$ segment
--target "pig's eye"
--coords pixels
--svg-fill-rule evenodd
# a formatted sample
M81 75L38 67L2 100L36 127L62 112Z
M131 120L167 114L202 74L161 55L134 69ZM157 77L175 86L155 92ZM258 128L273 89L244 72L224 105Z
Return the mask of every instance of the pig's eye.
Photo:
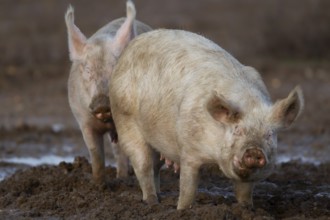
M90 80L92 76L90 64L89 66L88 64L83 66L83 70L82 70L84 78L88 80Z
M267 132L267 134L265 136L266 139L269 140L272 138L273 134L273 133L274 132L271 131Z
M90 74L91 70L90 66L88 65L86 65L85 68L86 73Z
M238 136L242 136L244 133L243 127L242 129L240 126L236 125L234 131L234 135Z

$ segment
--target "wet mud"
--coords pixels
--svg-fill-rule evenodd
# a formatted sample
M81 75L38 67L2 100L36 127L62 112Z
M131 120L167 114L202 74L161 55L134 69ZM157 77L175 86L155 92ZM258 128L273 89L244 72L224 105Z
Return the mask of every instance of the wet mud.
M170 170L162 170L161 175L161 203L153 206L146 205L141 199L141 192L134 174L124 179L116 179L116 170L111 167L107 167L107 183L103 185L97 185L91 182L91 167L86 158L77 156L72 163L61 162L58 166L39 166L18 171L13 175L0 183L0 218L7 219L41 218L46 219L285 219L328 219L330 212L330 180L329 176L330 168L330 163L317 166L294 161L279 165L274 173L269 178L255 185L254 200L254 208L239 205L235 199L231 182L221 174L216 166L206 166L201 168L201 178L195 203L191 209L180 211L175 210L178 197L178 186L179 176Z

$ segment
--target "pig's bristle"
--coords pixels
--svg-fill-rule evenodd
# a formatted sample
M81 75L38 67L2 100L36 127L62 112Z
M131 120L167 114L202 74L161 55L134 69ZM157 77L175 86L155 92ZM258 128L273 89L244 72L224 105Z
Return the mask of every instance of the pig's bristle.
M136 15L136 12L134 3L130 0L128 0L126 4L127 8L127 18L135 19Z

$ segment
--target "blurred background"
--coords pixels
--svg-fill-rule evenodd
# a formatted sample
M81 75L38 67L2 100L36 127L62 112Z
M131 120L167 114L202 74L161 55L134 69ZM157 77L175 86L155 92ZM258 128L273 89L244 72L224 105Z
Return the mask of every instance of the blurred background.
M264 78L274 100L286 96L293 87L298 84L302 85L306 101L306 107L303 116L289 133L282 136L283 145L294 146L305 146L305 149L316 149L324 157L324 151L330 152L329 138L330 82L330 0L270 0L266 1L252 0L136 0L137 18L155 28L167 28L182 29L198 33L212 40L232 54L244 64L256 67ZM101 27L112 20L125 15L125 0L74 0L70 1L64 0L0 0L0 149L12 149L2 151L2 158L8 154L15 154L21 143L40 143L40 148L54 145L54 137L44 138L37 136L31 139L31 134L41 127L50 127L50 132L72 131L77 141L69 141L71 145L84 146L77 125L69 108L67 97L67 80L71 64L68 55L66 29L64 21L64 15L69 4L75 7L75 22L86 36L90 36ZM16 137L22 131L27 132L26 136Z

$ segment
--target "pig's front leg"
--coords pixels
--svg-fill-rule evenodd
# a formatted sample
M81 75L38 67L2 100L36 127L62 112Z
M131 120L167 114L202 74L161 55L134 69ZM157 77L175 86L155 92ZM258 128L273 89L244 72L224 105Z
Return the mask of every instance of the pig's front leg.
M180 192L178 204L177 209L185 209L191 207L192 204L194 200L196 194L198 183L199 172L200 164L196 163L196 161L191 161L184 160L180 161Z
M245 205L249 205L253 206L253 201L252 197L253 192L254 184L253 182L245 182L235 181L234 183L234 187L236 198L238 202Z
M119 178L124 178L128 176L129 165L129 161L128 158L117 143L111 142L112 151L113 151L114 157L116 161L117 169L117 173L116 177ZM111 137L110 136L110 141L111 141Z
M87 126L82 126L82 131L83 137L89 151L92 167L92 172L94 180L97 183L103 183L105 180L105 172L104 151L104 147L103 134L96 131L92 128L90 126L86 125Z

